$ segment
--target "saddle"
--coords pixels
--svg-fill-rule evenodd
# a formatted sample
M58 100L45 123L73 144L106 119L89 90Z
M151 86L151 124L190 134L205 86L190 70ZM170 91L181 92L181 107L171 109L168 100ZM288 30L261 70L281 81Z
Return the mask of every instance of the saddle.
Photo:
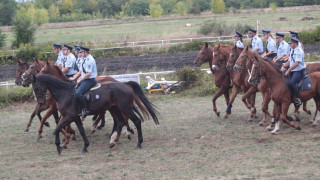
M308 76L306 71L302 72L304 73L302 79L296 84L298 91L302 91L309 90L313 88L312 83L312 81L310 77ZM291 76L290 76L286 79L286 83L289 88L289 81L291 78Z
M94 87L90 88L90 90L84 94L85 100L86 98L87 103L92 102L98 101L100 99L101 95L98 91L94 91L100 88L101 86L100 82L99 84L98 82Z

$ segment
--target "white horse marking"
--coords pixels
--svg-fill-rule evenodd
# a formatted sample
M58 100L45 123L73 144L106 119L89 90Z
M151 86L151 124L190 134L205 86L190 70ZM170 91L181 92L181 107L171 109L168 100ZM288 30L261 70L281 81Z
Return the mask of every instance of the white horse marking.
M111 137L110 144L116 143L115 142L115 140L118 134L117 132L114 132Z
M280 128L280 121L278 121L275 125L275 127L273 131L272 130L271 134L276 134L277 130L278 132Z
M314 122L312 124L313 126L317 126L317 123L320 119L320 111L318 111Z
M254 64L253 64L251 72L250 72L248 68L249 77L248 81L249 83L252 76L252 72L254 67Z

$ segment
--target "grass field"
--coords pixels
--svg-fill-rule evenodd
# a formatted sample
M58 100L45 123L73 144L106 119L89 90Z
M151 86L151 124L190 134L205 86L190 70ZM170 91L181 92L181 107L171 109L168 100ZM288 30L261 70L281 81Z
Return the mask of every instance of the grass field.
M271 135L265 131L265 127L256 126L262 115L260 110L258 114L258 119L253 122L247 122L248 113L238 99L234 102L233 113L229 119L223 120L216 117L212 111L211 97L188 97L180 98L169 96L153 96L154 102L159 108L161 115L160 125L156 126L151 120L143 123L144 142L142 149L136 149L137 135L133 135L131 142L123 136L113 149L108 148L108 139L106 135L110 132L112 123L108 115L105 129L88 136L90 143L88 154L80 154L83 144L78 132L78 141L72 141L67 150L63 151L61 156L57 156L53 134L53 127L44 128L43 137L40 142L36 141L36 134L39 121L35 120L29 133L22 133L35 102L12 105L0 111L0 179L74 179L78 178L87 179L249 179L319 179L320 175L319 165L320 159L319 149L320 145L320 129L311 127L309 123L310 116L304 113L300 113L302 131L298 131L281 123L281 131L276 135ZM221 97L218 102L219 111L223 112L225 107L224 101ZM90 130L91 120L87 119L84 125L88 134ZM314 111L314 104L310 102L307 106ZM259 94L257 104L260 109L261 99ZM48 120L53 126L53 118Z
M36 43L55 42L79 42L83 41L88 42L95 42L95 43L111 41L121 42L127 40L131 41L148 40L153 40L188 37L195 37L200 36L197 32L201 24L205 21L214 19L212 18L200 18L190 19L160 21L135 23L119 24L84 27L49 29L39 29L36 34ZM270 29L274 32L279 31L295 30L299 31L312 28L317 25L320 25L320 15L319 11L310 11L308 12L276 13L264 14L242 14L221 16L215 18L219 21L224 21L229 25L237 24L238 23L250 25L254 27L256 26L256 20L259 19L261 24L259 29L266 28ZM7 45L11 44L14 35L10 32L6 32L8 36L7 41ZM305 21L300 21L302 17L305 17L308 16L315 18L313 20ZM288 21L279 21L279 17L286 17ZM188 22L194 26L192 27L184 27Z

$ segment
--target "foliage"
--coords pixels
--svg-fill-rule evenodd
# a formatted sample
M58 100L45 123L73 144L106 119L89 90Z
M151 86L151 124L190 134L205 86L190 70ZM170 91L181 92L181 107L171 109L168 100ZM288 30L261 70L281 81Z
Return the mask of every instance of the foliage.
M185 1L182 1L178 2L175 6L174 13L182 15L186 15L188 12L188 7L187 3L183 2Z
M60 18L60 14L59 7L54 4L50 5L50 6L48 10L48 13L50 21L53 22L50 20L58 18L59 16Z
M38 25L44 24L49 22L49 19L47 10L43 8L36 8L34 4L29 2L23 5L18 5L18 9L16 12L15 18L18 19L22 19L26 18L30 20L31 22L31 24Z
M299 33L300 40L305 44L314 44L318 42L320 42L320 26L317 26L316 29L309 31L303 31Z
M151 17L156 18L161 17L161 16L163 12L163 10L160 4L150 4L149 7L149 15L150 13Z
M27 88L16 86L14 87L10 87L10 90L9 90L5 88L0 88L0 106L2 106L8 104L12 102L18 101L27 100L31 99L33 95L32 90L32 88Z
M6 35L2 33L1 28L0 31L0 49L5 46L5 41Z
M131 0L125 4L124 10L126 15L133 16L137 16L142 15L144 16L149 14L149 2L146 0Z
M276 3L270 3L269 7L271 8L273 12L275 12L277 7Z
M226 9L225 4L223 0L212 0L211 3L211 11L214 13L225 13L226 11Z
M12 28L15 38L15 39L12 43L13 47L19 47L21 44L32 43L34 42L34 36L36 31L36 27L32 25L31 21L28 17L24 17L20 16L22 17L16 17L16 19L14 21L14 25Z
M59 5L60 5L59 7L60 13L61 15L65 14L69 14L73 12L73 5L72 0L63 0L65 1L61 1Z
M13 18L16 8L16 4L15 0L1 0L0 3L0 25L12 25L12 22Z
M199 34L208 35L219 35L217 36L224 35L230 35L234 33L236 31L244 34L245 33L246 33L251 26L245 24L241 24L239 23L235 25L227 26L225 22L218 22L215 20L211 21L208 21L206 22L202 25L201 26L198 32Z

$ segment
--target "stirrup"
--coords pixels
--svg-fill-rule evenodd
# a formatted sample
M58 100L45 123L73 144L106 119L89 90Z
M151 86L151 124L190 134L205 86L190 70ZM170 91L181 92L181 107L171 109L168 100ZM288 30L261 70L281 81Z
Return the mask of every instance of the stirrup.
M83 109L82 109L81 113L77 115L80 116L83 118L84 118L91 113L85 108Z

